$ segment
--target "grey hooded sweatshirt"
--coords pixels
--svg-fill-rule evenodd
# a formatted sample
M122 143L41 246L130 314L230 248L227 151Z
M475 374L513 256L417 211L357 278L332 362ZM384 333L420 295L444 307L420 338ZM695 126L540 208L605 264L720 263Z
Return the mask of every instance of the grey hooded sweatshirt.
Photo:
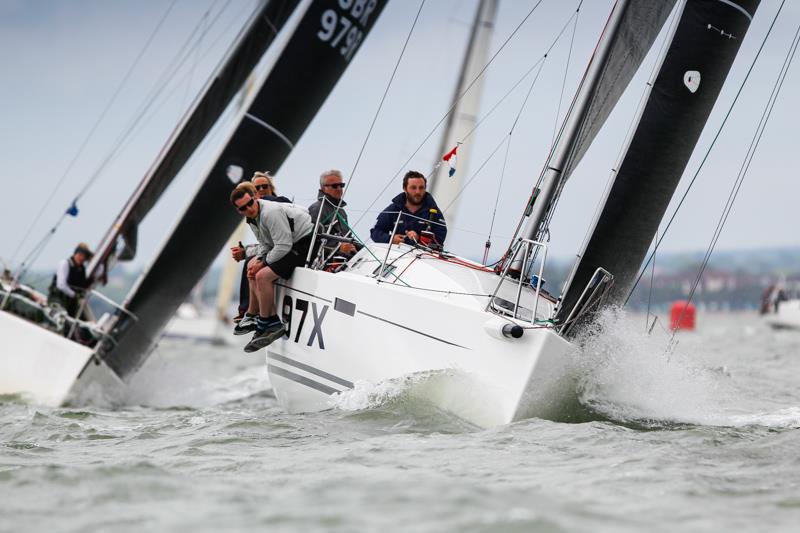
M293 204L262 200L258 200L260 208L256 219L247 219L248 224L255 235L259 243L254 255L261 257L268 264L272 264L284 257L292 248L293 244L305 237L311 235L313 231L313 223L306 208Z

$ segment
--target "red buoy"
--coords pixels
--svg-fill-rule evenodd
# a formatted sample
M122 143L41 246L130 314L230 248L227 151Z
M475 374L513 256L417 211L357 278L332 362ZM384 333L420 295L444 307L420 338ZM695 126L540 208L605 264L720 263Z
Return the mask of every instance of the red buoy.
M695 330L696 307L691 303L683 300L679 300L672 303L670 310L670 329L674 331L679 329L682 330Z

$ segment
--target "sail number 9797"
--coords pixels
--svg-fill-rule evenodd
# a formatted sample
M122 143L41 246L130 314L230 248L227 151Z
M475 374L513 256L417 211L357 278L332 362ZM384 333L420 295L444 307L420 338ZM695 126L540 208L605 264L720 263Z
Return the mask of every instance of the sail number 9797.
M365 35L358 26L366 26L370 16L376 5L376 0L339 0L340 7L349 11L356 21L355 23L349 17L339 13L334 9L328 9L323 12L320 20L321 28L317 34L318 38L332 47L337 48L342 56L349 61Z

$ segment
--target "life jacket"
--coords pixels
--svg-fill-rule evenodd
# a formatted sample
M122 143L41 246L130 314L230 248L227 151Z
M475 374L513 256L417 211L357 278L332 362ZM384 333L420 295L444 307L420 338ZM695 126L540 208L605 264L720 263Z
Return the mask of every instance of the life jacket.
M83 264L78 265L71 256L68 260L69 269L67 279L67 285L74 289L86 289L89 285L89 281L86 275L85 267ZM50 287L50 291L58 290L56 285L57 281L57 275L54 273Z

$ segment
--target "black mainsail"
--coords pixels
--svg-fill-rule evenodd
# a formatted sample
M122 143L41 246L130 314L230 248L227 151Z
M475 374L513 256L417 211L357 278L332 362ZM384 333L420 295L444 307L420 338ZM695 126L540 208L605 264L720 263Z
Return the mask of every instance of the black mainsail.
M99 355L118 376L125 378L142 364L154 346L160 331L208 268L241 219L229 206L228 196L237 179L263 169L277 170L289 154L333 88L385 6L386 0L369 0L349 2L333 2L322 0L270 1L252 32L260 33L262 42L243 45L246 50L261 48L261 55L247 53L241 64L231 69L240 75L223 83L231 90L224 91L228 103L244 84L252 68L264 57L267 68L260 80L251 85L237 125L170 234L125 301L124 306L135 319L125 313L119 314L111 335L117 342L112 346L104 345ZM174 144L175 156L162 158L155 172L170 181L225 107L209 105L210 109L200 106L199 118L190 117L184 124L201 124L190 133L176 132L175 139L185 135L192 138L191 149ZM142 198L156 197L167 185L154 184ZM152 203L144 199L140 213L146 213Z
M598 267L604 268L615 277L605 304L619 304L625 299L713 107L751 22L760 0L688 0L684 5L678 24L628 146L589 238L564 292L561 306L557 318L562 321L567 318Z

